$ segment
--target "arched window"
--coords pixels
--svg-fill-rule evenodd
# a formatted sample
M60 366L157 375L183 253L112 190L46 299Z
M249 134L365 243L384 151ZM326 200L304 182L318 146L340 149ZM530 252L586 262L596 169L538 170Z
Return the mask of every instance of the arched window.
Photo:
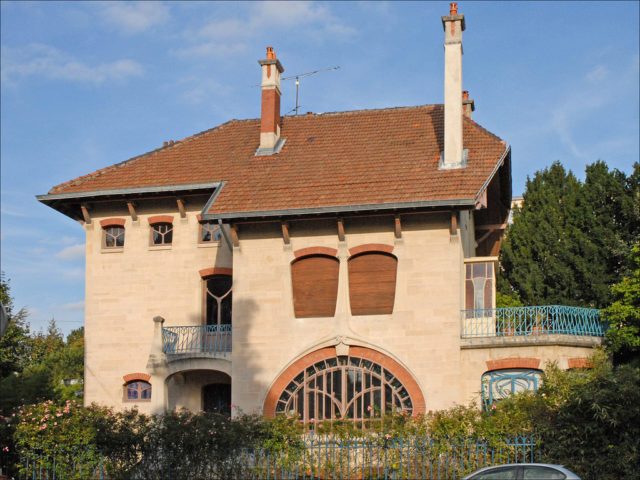
M320 254L312 254L295 259L291 266L294 311L297 318L312 317L333 317L335 313L337 297L339 269L339 260L332 256Z
M275 412L289 415L296 414L305 422L339 419L350 419L358 421L381 417L390 412L403 412L411 414L413 410L412 399L406 388L394 374L381 365L369 360L354 356L339 356L318 361L297 374L281 393L277 402Z
M204 278L205 310L205 320L207 325L229 325L232 321L232 277L229 275L215 274Z
M125 401L150 401L151 399L152 388L150 383L140 380L129 382L124 386L125 392Z
M169 215L158 215L147 218L151 227L151 232L150 243L152 246L171 245L173 237L173 217Z
M366 251L352 256L348 260L349 282L349 294L351 311L352 315L364 315L387 314L393 313L396 285L397 258L390 253L382 251Z
M121 218L109 218L101 221L100 223L102 227L102 249L123 249L125 238L125 227L124 229L125 219Z
M493 403L507 397L512 394L524 391L537 391L541 383L542 373L540 370L528 369L505 369L501 370L494 370L484 373L481 380L482 388L481 392L483 404L485 409L489 409Z

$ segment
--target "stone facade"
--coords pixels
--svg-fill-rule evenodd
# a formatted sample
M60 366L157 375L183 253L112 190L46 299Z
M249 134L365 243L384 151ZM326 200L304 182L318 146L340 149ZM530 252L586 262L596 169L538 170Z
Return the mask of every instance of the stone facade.
M421 391L425 410L435 410L479 400L481 374L494 368L523 367L555 361L563 368L583 365L597 339L568 339L491 343L461 339L460 311L464 308L464 260L473 256L472 215L462 211L456 234L451 233L450 212L428 212L403 215L400 236L396 232L393 216L358 216L343 220L344 234L341 241L335 219L290 221L286 242L279 222L248 223L237 225L238 246L233 247L224 240L208 245L198 244L199 225L197 216L205 203L189 202L183 219L172 202L157 200L140 207L135 223L124 208L95 209L91 224L85 225L87 249L86 294L86 361L85 400L127 409L135 404L143 411L154 412L183 408L197 411L203 408L203 386L212 383L231 383L231 403L246 413L261 413L270 392L286 370L302 357L332 347L340 356L365 348L399 365ZM203 325L203 282L201 272L225 269L233 274L233 351L221 359L195 355L174 358L162 352L161 327ZM392 314L353 316L350 311L347 260L356 248L373 244L382 245L398 259L395 300ZM295 318L293 306L291 264L299 251L321 247L334 250L340 263L336 316L328 318ZM128 374L149 374L153 390L152 400L132 403L124 399L123 386ZM150 246L149 217L169 214L174 225L172 246ZM125 245L121 250L103 249L101 220L124 219ZM153 317L162 317L165 322L153 324Z

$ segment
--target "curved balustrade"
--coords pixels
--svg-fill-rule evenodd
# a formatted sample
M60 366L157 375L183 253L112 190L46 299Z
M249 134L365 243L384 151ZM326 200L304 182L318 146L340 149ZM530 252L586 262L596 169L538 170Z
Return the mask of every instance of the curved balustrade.
M204 325L200 326L185 326L165 327L162 329L163 343L163 353L170 354L205 353L216 355L224 355L231 351L232 341L232 330L231 325Z
M461 333L461 338L549 335L553 334L602 337L607 327L600 318L600 312L596 309L554 305L544 306L513 307L490 309L466 310L461 311L462 326Z

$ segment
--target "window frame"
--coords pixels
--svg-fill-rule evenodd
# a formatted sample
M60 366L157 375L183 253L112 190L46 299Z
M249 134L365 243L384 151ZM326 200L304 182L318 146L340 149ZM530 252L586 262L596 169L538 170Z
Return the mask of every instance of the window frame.
M122 225L112 224L102 226L102 233L101 248L104 250L120 250L124 249L126 238L126 228ZM121 233L115 236L108 231L109 229L113 229L115 228L123 230ZM109 246L107 243L107 239L110 235L114 240L114 246ZM117 238L122 236L122 245L117 245Z
M494 311L496 307L496 280L498 265L498 257L473 257L464 259L462 275L462 303L466 318L488 317L487 311ZM476 301L478 294L473 280L478 277L474 277L474 266L479 264L485 264L485 273L486 271L486 266L491 265L492 272L491 276L484 275L485 282L483 286L482 299L482 308L477 308ZM473 308L468 308L468 290L466 289L470 281L473 289L472 294ZM487 281L491 281L490 291L491 301L488 306L486 302L486 297ZM471 278L468 277L468 270L471 270Z
M173 227L173 223L167 222L161 221L163 222L156 222L150 225L150 238L149 242L151 247L168 247L173 245L173 234L174 232ZM158 232L159 235L162 235L162 243L154 243L154 235L157 227L162 227L167 225L169 228L167 232L162 233ZM167 242L164 241L167 234L171 234L171 241Z
M501 381L508 381L511 385L509 396L522 391L527 391L536 392L540 387L542 383L542 377L543 371L536 368L526 368L517 367L513 368L508 368L489 370L485 371L481 377L481 396L482 408L486 411L491 410L492 406L508 396L503 395L498 398L494 398L494 385ZM512 387L519 381L530 382L534 383L532 389L516 390ZM504 388L496 387L500 390L504 390Z
M123 386L123 401L128 403L147 402L151 402L152 398L153 391L151 383L142 379L134 379L127 382ZM138 398L130 398L129 396L130 386L136 384L135 392L137 393ZM146 391L150 392L148 398L142 398L143 392L147 392Z
M222 239L222 235L221 226L213 221L208 221L203 220L199 221L198 234L198 245L215 245L220 244ZM203 236L205 229L205 225L210 225L214 228L210 231L211 235L211 240L207 241L203 240Z
M222 317L222 301L228 297L233 295L233 277L231 273L215 273L202 277L202 325L209 325L207 322L208 318L207 304L208 296L210 296L216 301L218 306L217 313L217 323L213 323L210 325L227 325L226 323L221 323ZM217 297L210 292L208 288L208 282L215 277L227 277L231 280L231 285L228 291L220 297ZM231 312L230 314L231 318L228 325L232 325L233 317L233 310L232 299L231 302Z

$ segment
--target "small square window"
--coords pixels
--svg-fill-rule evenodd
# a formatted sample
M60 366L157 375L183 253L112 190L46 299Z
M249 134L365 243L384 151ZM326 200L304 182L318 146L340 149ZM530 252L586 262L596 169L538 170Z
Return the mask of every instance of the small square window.
M173 225L169 223L158 223L151 226L151 245L172 245Z
M219 225L212 222L201 222L200 225L199 243L212 243L219 242L221 238L221 233Z
M103 228L102 243L102 247L106 249L118 248L122 248L124 245L125 235L125 231L124 227L120 226L108 226Z

